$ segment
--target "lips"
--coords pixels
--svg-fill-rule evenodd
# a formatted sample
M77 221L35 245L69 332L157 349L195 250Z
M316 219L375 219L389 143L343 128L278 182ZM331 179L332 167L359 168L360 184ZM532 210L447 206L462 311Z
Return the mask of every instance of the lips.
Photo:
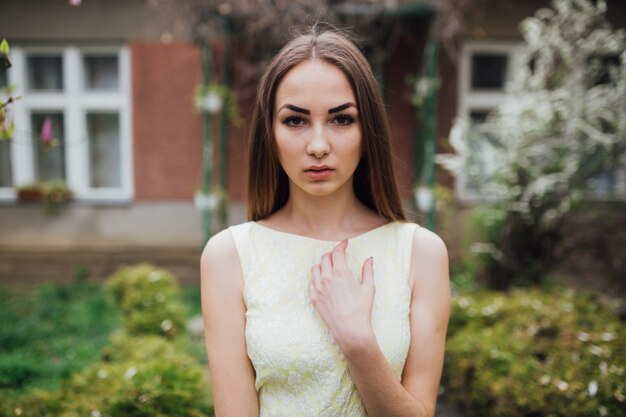
M317 181L323 180L329 177L335 170L327 166L312 166L304 171L305 176L312 180Z

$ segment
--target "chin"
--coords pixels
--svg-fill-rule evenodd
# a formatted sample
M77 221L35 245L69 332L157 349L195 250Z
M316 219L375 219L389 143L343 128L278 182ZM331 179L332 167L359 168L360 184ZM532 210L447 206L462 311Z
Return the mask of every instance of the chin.
M330 195L334 194L337 190L336 188L332 187L305 187L301 189L306 193L312 196L321 197Z
M307 178L297 178L297 182L290 178L290 188L309 196L316 197L325 197L337 194L341 194L347 190L352 190L352 176L346 179L342 178L333 178L323 181L311 181Z
M296 186L305 193L311 196L318 197L324 197L333 195L342 192L343 187L334 182L321 182L317 183L311 183L299 185Z

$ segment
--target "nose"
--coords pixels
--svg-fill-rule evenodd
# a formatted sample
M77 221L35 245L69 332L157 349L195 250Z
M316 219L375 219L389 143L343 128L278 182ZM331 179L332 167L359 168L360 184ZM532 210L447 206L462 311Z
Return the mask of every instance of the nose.
M313 130L312 135L307 145L307 152L309 155L313 155L317 158L320 159L324 156L330 152L330 143L326 137L322 127L318 126Z

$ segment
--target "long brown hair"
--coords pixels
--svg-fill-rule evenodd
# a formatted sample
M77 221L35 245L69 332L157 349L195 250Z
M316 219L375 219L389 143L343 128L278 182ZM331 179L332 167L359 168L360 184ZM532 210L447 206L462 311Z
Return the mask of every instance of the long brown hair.
M298 64L311 59L323 60L341 69L349 80L355 95L362 125L364 154L359 163L353 176L353 186L358 199L388 221L406 221L393 172L389 123L377 82L365 57L347 37L335 31L318 32L314 27L310 33L297 36L283 47L267 67L260 81L254 105L249 139L248 158L248 219L256 221L267 217L285 205L289 197L289 184L287 176L280 164L272 127L276 89L289 70Z

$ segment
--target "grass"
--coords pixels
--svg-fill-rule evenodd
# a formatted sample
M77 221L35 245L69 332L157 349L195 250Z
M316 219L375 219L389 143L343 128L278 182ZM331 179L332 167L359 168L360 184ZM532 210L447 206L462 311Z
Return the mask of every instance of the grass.
M183 301L187 307L188 318L196 317L202 315L201 306L200 288L196 286L193 287L183 287ZM203 337L191 334L190 337L189 350L192 356L201 364L208 367L208 361Z
M32 388L54 389L72 373L100 359L100 351L108 342L109 334L121 324L119 313L101 285L84 282L76 282L69 284L44 284L29 292L16 292L0 286L0 315L3 323L0 327L0 397L15 391L22 391Z
M201 307L200 286L186 286L182 287L183 291L183 301L187 307L188 311L189 317L193 317L201 314Z
M136 416L136 410L151 410L147 415L155 415L159 409L169 415L212 415L209 391L203 381L207 362L202 334L184 331L187 320L201 315L200 291L198 287L182 287L182 299L178 291L166 291L162 287L166 284L177 290L176 279L160 280L156 270L139 265L130 276L121 275L120 279L131 280L135 308L130 311L114 296L112 276L107 282L88 282L88 271L77 268L73 282L66 284L45 283L29 291L16 291L0 285L0 394L0 416L21 415L39 417L64 413L68 415L83 415L96 406L115 415ZM160 335L129 333L129 323L146 318L146 314L164 315L177 310L179 334L176 340ZM119 367L135 366L131 357L126 358L119 351L127 348L132 355L149 352L151 343L166 349L141 360L141 379L130 381ZM137 280L130 279L143 271L148 274ZM153 299L163 302L163 306L155 305ZM149 404L142 402L144 398L152 398Z
M7 398L34 389L54 390L73 373L101 359L101 351L109 342L110 333L122 326L120 313L104 287L103 283L94 283L78 280L69 284L43 284L28 292L11 290L0 286L0 315L2 322L0 329L0 398ZM198 287L183 287L183 299L190 318L201 314L200 291ZM208 363L202 337L191 336L189 347L191 354L202 364Z

